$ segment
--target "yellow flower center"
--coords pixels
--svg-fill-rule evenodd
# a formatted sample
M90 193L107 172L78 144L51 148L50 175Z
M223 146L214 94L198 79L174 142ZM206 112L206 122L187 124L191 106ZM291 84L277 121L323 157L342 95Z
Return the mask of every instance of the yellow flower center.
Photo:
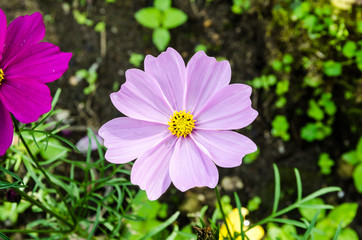
M0 67L0 86L5 76L3 71Z
M178 137L182 136L185 137L190 134L195 126L194 122L197 120L193 120L193 115L189 113L191 112L186 113L185 110L181 110L183 111L175 111L172 116L171 114L170 120L168 123L170 132Z

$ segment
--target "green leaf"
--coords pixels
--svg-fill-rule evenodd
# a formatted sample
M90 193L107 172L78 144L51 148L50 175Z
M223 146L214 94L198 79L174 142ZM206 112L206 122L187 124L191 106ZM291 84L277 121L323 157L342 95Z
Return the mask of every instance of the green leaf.
M327 93L323 93L320 100L319 99L318 104L324 107L326 113L331 116L335 114L337 109L337 108L332 99L332 94L329 92L325 92Z
M169 0L154 0L154 7L162 11L164 11L170 8L171 6L171 2L173 1Z
M104 32L106 28L106 23L102 21L98 23L97 23L94 28L96 32Z
M281 95L289 91L289 81L287 80L282 80L284 81L279 81L276 86L276 94L280 96Z
M359 240L357 233L352 229L350 228L344 228L346 229L342 229L338 237L338 240Z
M357 152L355 151L350 151L348 152L343 154L342 157L343 160L352 165L354 165L358 163L359 161L359 157L358 159Z
M180 214L180 212L178 211L174 214L168 219L154 228L146 235L142 238L139 240L144 240L148 239L153 236L165 229L169 226L174 222L175 222L178 217Z
M276 71L280 71L282 69L283 63L279 60L273 60L271 63L272 68Z
M288 141L290 138L290 136L288 132L287 132L289 128L289 124L286 117L282 115L277 115L272 122L272 128L271 133L273 136L280 137L285 141Z
M305 205L311 205L324 204L324 201L320 198L315 198L305 203L298 209L300 213L303 217L309 221L312 221L313 218L318 211L321 211L318 217L318 220L324 218L326 209L323 209L323 210L311 208L305 207Z
M354 182L356 188L359 193L362 193L362 163L360 163L354 170L353 174L353 178Z
M357 46L355 42L351 41L347 41L345 45L343 46L342 51L343 55L347 57L347 58L351 58L355 56L355 52L357 48Z
M279 170L276 164L273 164L274 173L275 181L274 201L273 206L272 214L275 214L277 212L279 203L280 201L280 193L281 189L280 176Z
M144 8L140 10L135 13L135 19L142 25L146 27L154 29L158 28L161 24L161 12L159 9L152 7L147 7L149 8Z
M313 235L315 240L331 240L334 235L337 228L337 226L334 226L329 218L325 218L321 220L316 224L316 231L313 231L312 234Z
M253 211L257 210L259 209L259 205L260 205L262 201L260 197L258 196L253 197L251 200L248 201L247 208L250 212Z
M360 51L357 51L355 55L356 57L356 63L359 70L362 71L362 50L358 50Z
M68 148L62 145L60 141L54 138L49 138L47 143L42 142L42 148L40 149L40 153L43 159L44 158L46 160L51 160L55 159L66 158L67 156Z
M254 152L246 155L243 159L243 163L245 164L249 164L255 161L259 155L260 154L260 150L258 148L257 151Z
M306 141L311 142L315 140L321 140L330 135L332 131L332 129L328 126L326 126L319 122L315 123L309 123L302 128L301 131L301 137L306 140Z
M329 213L328 218L333 222L336 227L340 224L341 224L342 228L346 227L347 226L352 222L356 215L358 207L358 203L344 203L338 206Z
M284 64L288 65L292 63L294 59L293 60L293 56L290 54L286 54L283 56L283 60L282 60Z
M362 138L361 136L357 144L356 151L357 156L360 162L361 161L362 163Z
M177 27L181 25L186 22L188 17L187 16L184 12L178 9L174 8L170 8L164 12L164 16L162 26L167 29L169 29Z
M281 98L280 96L276 102L275 101L275 106L278 108L283 108L287 102L287 98L283 96L281 96Z
M153 42L159 51L164 51L168 45L170 41L171 37L169 31L166 29L158 28L154 30L152 37Z
M338 62L336 62L332 60L327 60L329 61L324 62L323 66L324 68L324 73L328 76L332 77L336 76L340 76L342 72L342 64Z
M131 53L130 57L129 62L136 67L140 67L141 63L144 59L144 55L142 54L135 53Z
M321 173L327 175L329 175L331 172L331 167L334 166L334 161L328 156L330 155L326 153L322 153L321 155L320 153L318 164L321 169Z
M323 111L315 101L316 100L312 99L309 102L309 108L307 112L308 116L316 120L322 120L324 117L324 113Z

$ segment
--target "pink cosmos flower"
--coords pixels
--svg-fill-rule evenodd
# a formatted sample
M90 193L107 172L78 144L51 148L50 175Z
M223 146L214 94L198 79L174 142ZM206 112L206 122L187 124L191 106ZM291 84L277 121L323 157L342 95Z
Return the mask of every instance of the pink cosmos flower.
M240 134L230 130L243 128L248 125L257 117L258 113L251 106L250 96L252 91L251 87L243 84L230 84L231 69L228 61L217 62L215 58L209 57L202 51L195 54L186 66L180 54L172 48L168 48L166 52L162 53L156 58L149 55L145 58L145 71L131 69L126 72L126 83L122 85L120 91L111 94L112 102L118 110L127 116L114 119L103 125L98 134L104 138L104 144L108 148L105 157L110 162L118 164L126 163L137 158L133 166L131 174L131 182L146 191L149 199L154 200L158 198L165 192L172 182L178 190L185 191L191 188L205 186L214 188L218 181L218 171L215 165L228 168L240 165L244 156L249 153L256 151L257 147L251 140Z
M59 79L67 69L72 53L64 53L60 51L58 47L50 43L44 42L39 42L45 37L45 28L42 17L40 13L18 17L8 26L4 12L0 8L0 155L3 155L10 146L13 138L13 133L14 129L10 113L18 120L24 123L28 123L36 121L40 115L48 112L51 108L51 97L49 88L44 84Z

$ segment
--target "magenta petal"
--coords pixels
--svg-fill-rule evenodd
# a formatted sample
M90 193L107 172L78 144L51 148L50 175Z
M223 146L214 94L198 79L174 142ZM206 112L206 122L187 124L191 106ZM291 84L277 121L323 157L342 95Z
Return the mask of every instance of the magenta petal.
M186 75L185 64L182 58L178 52L172 48L168 48L166 52L161 53L157 58L147 55L144 62L145 68L145 72L149 74L155 78L158 82L166 98L171 105L173 110L186 110L184 104L184 99L186 80Z
M117 93L112 93L111 98L112 102L117 109L124 114L130 117L141 120L157 122L166 125L173 111L164 97L160 88L156 80L141 70L131 69L126 72L126 82Z
M1 118L0 125L0 156L4 155L6 151L11 145L13 138L13 134L14 130L13 129L13 125L10 113L7 110L0 101L0 120Z
M51 97L49 88L43 83L39 82L35 80L23 78L13 78L6 76L6 79L2 83L0 90L0 100L4 105L20 122L27 123L33 122L37 120L39 116L51 110Z
M4 69L6 73L6 77L24 77L34 79L46 83L53 81L61 77L64 72L68 69L68 63L72 55L71 53L65 53L60 51L59 47L47 42L41 42L28 47L5 64Z
M125 117L122 117L111 120L103 125L99 130L99 134L104 140L104 144L107 148L107 151L105 155L106 160L113 163L122 164L133 160L138 157L143 153L154 146L168 135L170 134L166 126L155 123L137 120Z
M31 15L21 16L17 18L8 26L7 31L4 47L3 57L2 61L7 62L9 61L24 49L38 42L44 38L45 34L45 28L42 15L38 12Z
M199 149L196 145L191 138L178 138L175 147L174 153L171 159L170 166L170 173L171 179L176 188L182 191L185 191L191 188L196 187L201 187L206 186L210 188L214 188L218 181L218 172L216 167L212 160Z
M205 105L203 109L193 119L197 119L195 124L197 129L216 130L230 130L243 128L255 120L258 114L251 106L251 102L250 98L251 92L251 87L243 84L232 84L227 86L214 95Z
M218 166L227 168L239 166L242 162L242 159L245 155L256 151L257 147L253 141L246 137L242 135L232 131L217 131L197 130L192 133L192 137L195 141L199 148L203 150Z
M149 199L152 200L156 200L167 190L171 183L169 172L169 168L170 160L172 156L173 152L173 147L176 139L172 136L170 136L158 144L158 145L142 154L135 162L132 168L131 177L131 182L136 185L139 185L141 189L145 190Z
M0 8L0 62L2 58L3 46L5 41L7 25L6 16L2 10Z
M197 114L208 100L217 92L228 85L230 83L231 75L231 68L229 62L225 61L217 62L215 58L207 56L203 51L199 51L191 58L187 65L187 85L186 102L187 110L193 112L191 113Z

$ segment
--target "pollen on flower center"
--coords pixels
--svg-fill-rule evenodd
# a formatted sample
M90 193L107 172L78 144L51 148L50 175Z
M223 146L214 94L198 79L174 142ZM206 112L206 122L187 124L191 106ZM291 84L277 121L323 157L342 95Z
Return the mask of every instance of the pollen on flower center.
M5 76L3 71L0 67L0 86Z
M193 120L193 115L189 113L191 112L186 113L185 110L181 110L183 111L175 111L172 116L171 114L170 120L168 123L170 132L178 137L182 136L185 137L190 134L195 126L194 122L197 120Z

